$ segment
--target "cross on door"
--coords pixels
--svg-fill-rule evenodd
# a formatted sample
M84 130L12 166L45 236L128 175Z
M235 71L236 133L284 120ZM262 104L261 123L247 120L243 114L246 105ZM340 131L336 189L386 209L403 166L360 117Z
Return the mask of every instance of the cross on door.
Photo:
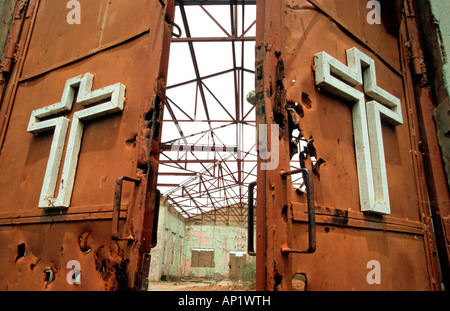
M352 112L355 147L361 206L361 211L369 211L384 214L390 214L390 208L388 186L381 125L381 121L387 122L394 126L402 125L403 121L400 100L384 90L377 86L375 66L375 61L354 47L346 51L348 67L325 52L321 52L315 55L315 76L316 84L319 88L332 93L352 103ZM357 90L353 86L364 85L364 93ZM366 103L365 94L375 100Z
M39 208L68 208L70 205L78 161L78 157L81 146L81 142L84 130L84 121L97 118L123 110L125 99L125 86L119 83L92 91L93 74L88 73L70 79L66 82L62 97L61 102L32 111L27 131L33 134L37 134L54 130L54 134L39 202ZM54 196L68 127L70 122L72 122L67 145L64 164L62 170L58 196ZM87 108L74 113L72 121L65 117L48 118L72 110L77 86L79 92L75 103Z

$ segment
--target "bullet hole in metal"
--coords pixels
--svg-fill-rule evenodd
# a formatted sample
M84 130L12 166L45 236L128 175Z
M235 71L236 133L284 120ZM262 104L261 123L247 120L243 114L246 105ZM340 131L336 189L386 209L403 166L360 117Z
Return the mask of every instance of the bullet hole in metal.
M308 141L306 146L302 152L303 152L308 156L310 156L312 161L316 161L317 156L317 152L315 147L314 144L314 140L312 135Z
M312 136L308 141L304 136L300 135L295 139L298 141L299 149L300 149L299 158L300 168L307 168L306 162L309 157L311 161L311 170L320 181L320 172L319 170L322 164L326 163L324 159L321 158L317 159L317 151L314 145L314 140ZM296 190L299 194L306 193L305 174L303 173L301 177L297 180L300 184L300 186Z
M309 109L313 108L312 107L312 102L308 94L304 92L303 91L301 101L304 106Z
M325 227L324 229L325 233L329 233L331 229L329 228L331 227Z
M148 163L144 163L139 165L138 164L138 169L140 169L144 175L148 172Z
M283 279L283 276L276 271L275 275L274 284L274 291L278 291Z
M161 125L159 122L155 122L154 130L153 135L153 139L157 141L159 140Z
M87 254L91 252L91 249L89 245L88 244L89 237L90 233L88 232L86 232L79 236L79 246L81 251L85 254Z
M160 116L161 102L161 98L158 96L156 96L153 102L153 107L155 108L151 108L144 116L146 127L147 127L146 138L150 139L152 135L154 140L159 140L161 126L160 122L156 121L158 120Z
M306 168L306 164L305 162L308 157L310 157L312 165L312 170L313 172L318 178L320 181L320 174L319 170L321 165L325 163L326 163L325 160L321 158L317 159L317 151L314 145L314 141L313 137L310 137L310 138L307 142L304 138L304 142L306 142L301 145L300 160L300 164L302 168Z
M97 270L104 274L105 273L106 273L107 262L106 260L102 260L100 265L97 268Z
M44 277L45 287L46 287L51 283L54 281L54 273L52 269L46 269L44 272L45 279Z
M307 286L307 279L306 274L300 273L298 273L294 275L292 279L292 291L305 291Z
M277 61L275 76L275 94L274 99L273 112L274 120L279 127L282 133L285 129L285 117L282 110L284 104L286 91L284 84L285 72L285 67L283 59L281 57L281 52L276 50L275 54L278 60ZM272 90L270 91L271 95L272 95ZM272 88L272 82L271 85Z
M309 109L312 107L312 102L307 93L303 92L301 100L301 104L296 101L288 100L285 108L288 113L289 131L290 153L291 160L293 156L299 152L299 145L300 141L304 138L302 129L301 128L301 119L305 117L304 110L302 105Z
M321 158L320 158L314 163L313 164L313 172L317 177L319 181L320 179L320 172L319 170L321 165L325 163L325 162L326 161Z
M161 98L158 94L158 96L156 96L153 102L153 106L155 110L155 119L159 119L161 110L162 109L161 105L162 101L161 102Z
M119 287L119 291L126 291L130 290L129 286L128 273L128 267L129 261L128 259L120 261L120 264L116 264L114 267L114 273Z
M280 129L283 129L284 127L284 117L282 113L274 110L274 120L277 125L278 123L278 127L279 125Z
M286 205L284 205L281 212L282 216L284 221L287 222L288 220L288 206Z
M153 108L151 109L145 113L144 119L147 121L151 121L153 118L154 110Z
M292 131L292 136L295 137L300 137L298 136L302 133L298 130L296 129Z
M126 140L126 145L129 147L134 147L132 148L136 147L137 136L136 134L133 138Z
M294 155L298 153L298 146L300 138L303 137L302 131L300 127L300 120L304 117L304 113L303 109L299 103L292 101L287 101L287 106L286 104L285 109L288 113L289 133L290 159L293 159Z
M304 111L301 105L297 102L291 101L287 101L287 104L285 108L288 112L291 118L289 119L292 123L291 127L293 128L291 129L299 129L300 125L300 121L304 116Z
M263 68L262 66L258 66L256 72L257 80L262 80L263 78Z
M25 243L22 243L17 246L17 255L15 261L19 260L21 258L26 256L26 248Z

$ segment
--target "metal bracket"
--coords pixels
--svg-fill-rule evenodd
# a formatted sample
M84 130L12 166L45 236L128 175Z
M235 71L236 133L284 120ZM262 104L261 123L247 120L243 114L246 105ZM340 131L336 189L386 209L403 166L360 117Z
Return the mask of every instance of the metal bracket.
M178 33L176 33L172 31L172 36L177 37L175 38L180 38L182 35L182 31L179 25L178 25L174 22L170 22L169 25L172 26L177 29Z
M281 178L286 178L289 176L300 173L304 176L307 194L308 216L308 249L304 250L300 250L292 249L286 245L282 246L281 250L282 254L286 256L290 253L314 253L316 249L316 233L315 212L314 195L313 178L311 174L307 169L303 168L287 172L283 171L281 173Z
M134 241L135 237L131 234L126 237L119 237L119 222L121 202L122 192L123 181L134 182L138 186L142 180L123 176L116 180L116 184L114 198L114 202L112 222L112 232L111 236L112 240L119 241L121 240Z

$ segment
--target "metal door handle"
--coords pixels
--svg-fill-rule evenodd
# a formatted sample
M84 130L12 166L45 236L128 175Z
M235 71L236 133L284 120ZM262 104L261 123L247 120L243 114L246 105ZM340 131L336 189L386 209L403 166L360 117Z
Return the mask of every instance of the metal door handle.
M256 253L254 249L254 229L253 231L254 225L254 190L257 184L257 182L253 182L249 184L249 189L248 210L248 254L251 256L256 256Z
M309 170L303 168L295 170L288 172L282 172L281 175L284 179L285 178L290 175L302 173L304 177L307 194L308 216L308 250L298 250L292 249L287 246L282 246L282 252L285 256L290 253L314 253L316 249L316 230L315 215L314 192L314 184L313 179Z
M160 202L160 196L161 194L159 190L157 189L156 188L156 193L154 210L153 223L152 233L151 248L153 248L157 246L157 237L159 220Z
M131 234L127 237L119 237L119 222L121 202L123 181L134 182L137 186L142 180L123 176L116 180L115 192L114 197L114 203L112 221L112 232L111 236L114 241L123 240L134 240L134 238Z

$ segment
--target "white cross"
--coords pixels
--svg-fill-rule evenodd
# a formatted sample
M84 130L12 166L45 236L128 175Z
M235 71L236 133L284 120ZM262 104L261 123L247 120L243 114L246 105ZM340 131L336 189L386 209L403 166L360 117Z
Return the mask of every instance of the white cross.
M390 205L381 124L382 120L394 126L402 125L403 121L400 100L384 90L377 86L374 60L355 48L346 51L348 67L325 52L321 52L315 55L315 76L316 84L319 88L332 93L352 103L352 110L353 126L361 206L361 211L369 211L384 214L390 214ZM357 91L354 86L364 85L364 93ZM365 95L372 97L373 101L365 103Z
M119 83L96 90L92 92L93 74L87 73L67 80L62 97L61 102L36 110L32 112L27 131L36 135L37 134L54 130L54 134L39 202L39 208L68 208L71 200L79 154L84 128L83 121L93 119L123 110L125 98L125 86ZM66 150L65 159L60 181L58 196L55 197L56 185L60 167L67 132L70 120L63 116L51 119L46 119L59 114L71 111L75 96L77 86L79 88L76 103L86 108L74 113Z

